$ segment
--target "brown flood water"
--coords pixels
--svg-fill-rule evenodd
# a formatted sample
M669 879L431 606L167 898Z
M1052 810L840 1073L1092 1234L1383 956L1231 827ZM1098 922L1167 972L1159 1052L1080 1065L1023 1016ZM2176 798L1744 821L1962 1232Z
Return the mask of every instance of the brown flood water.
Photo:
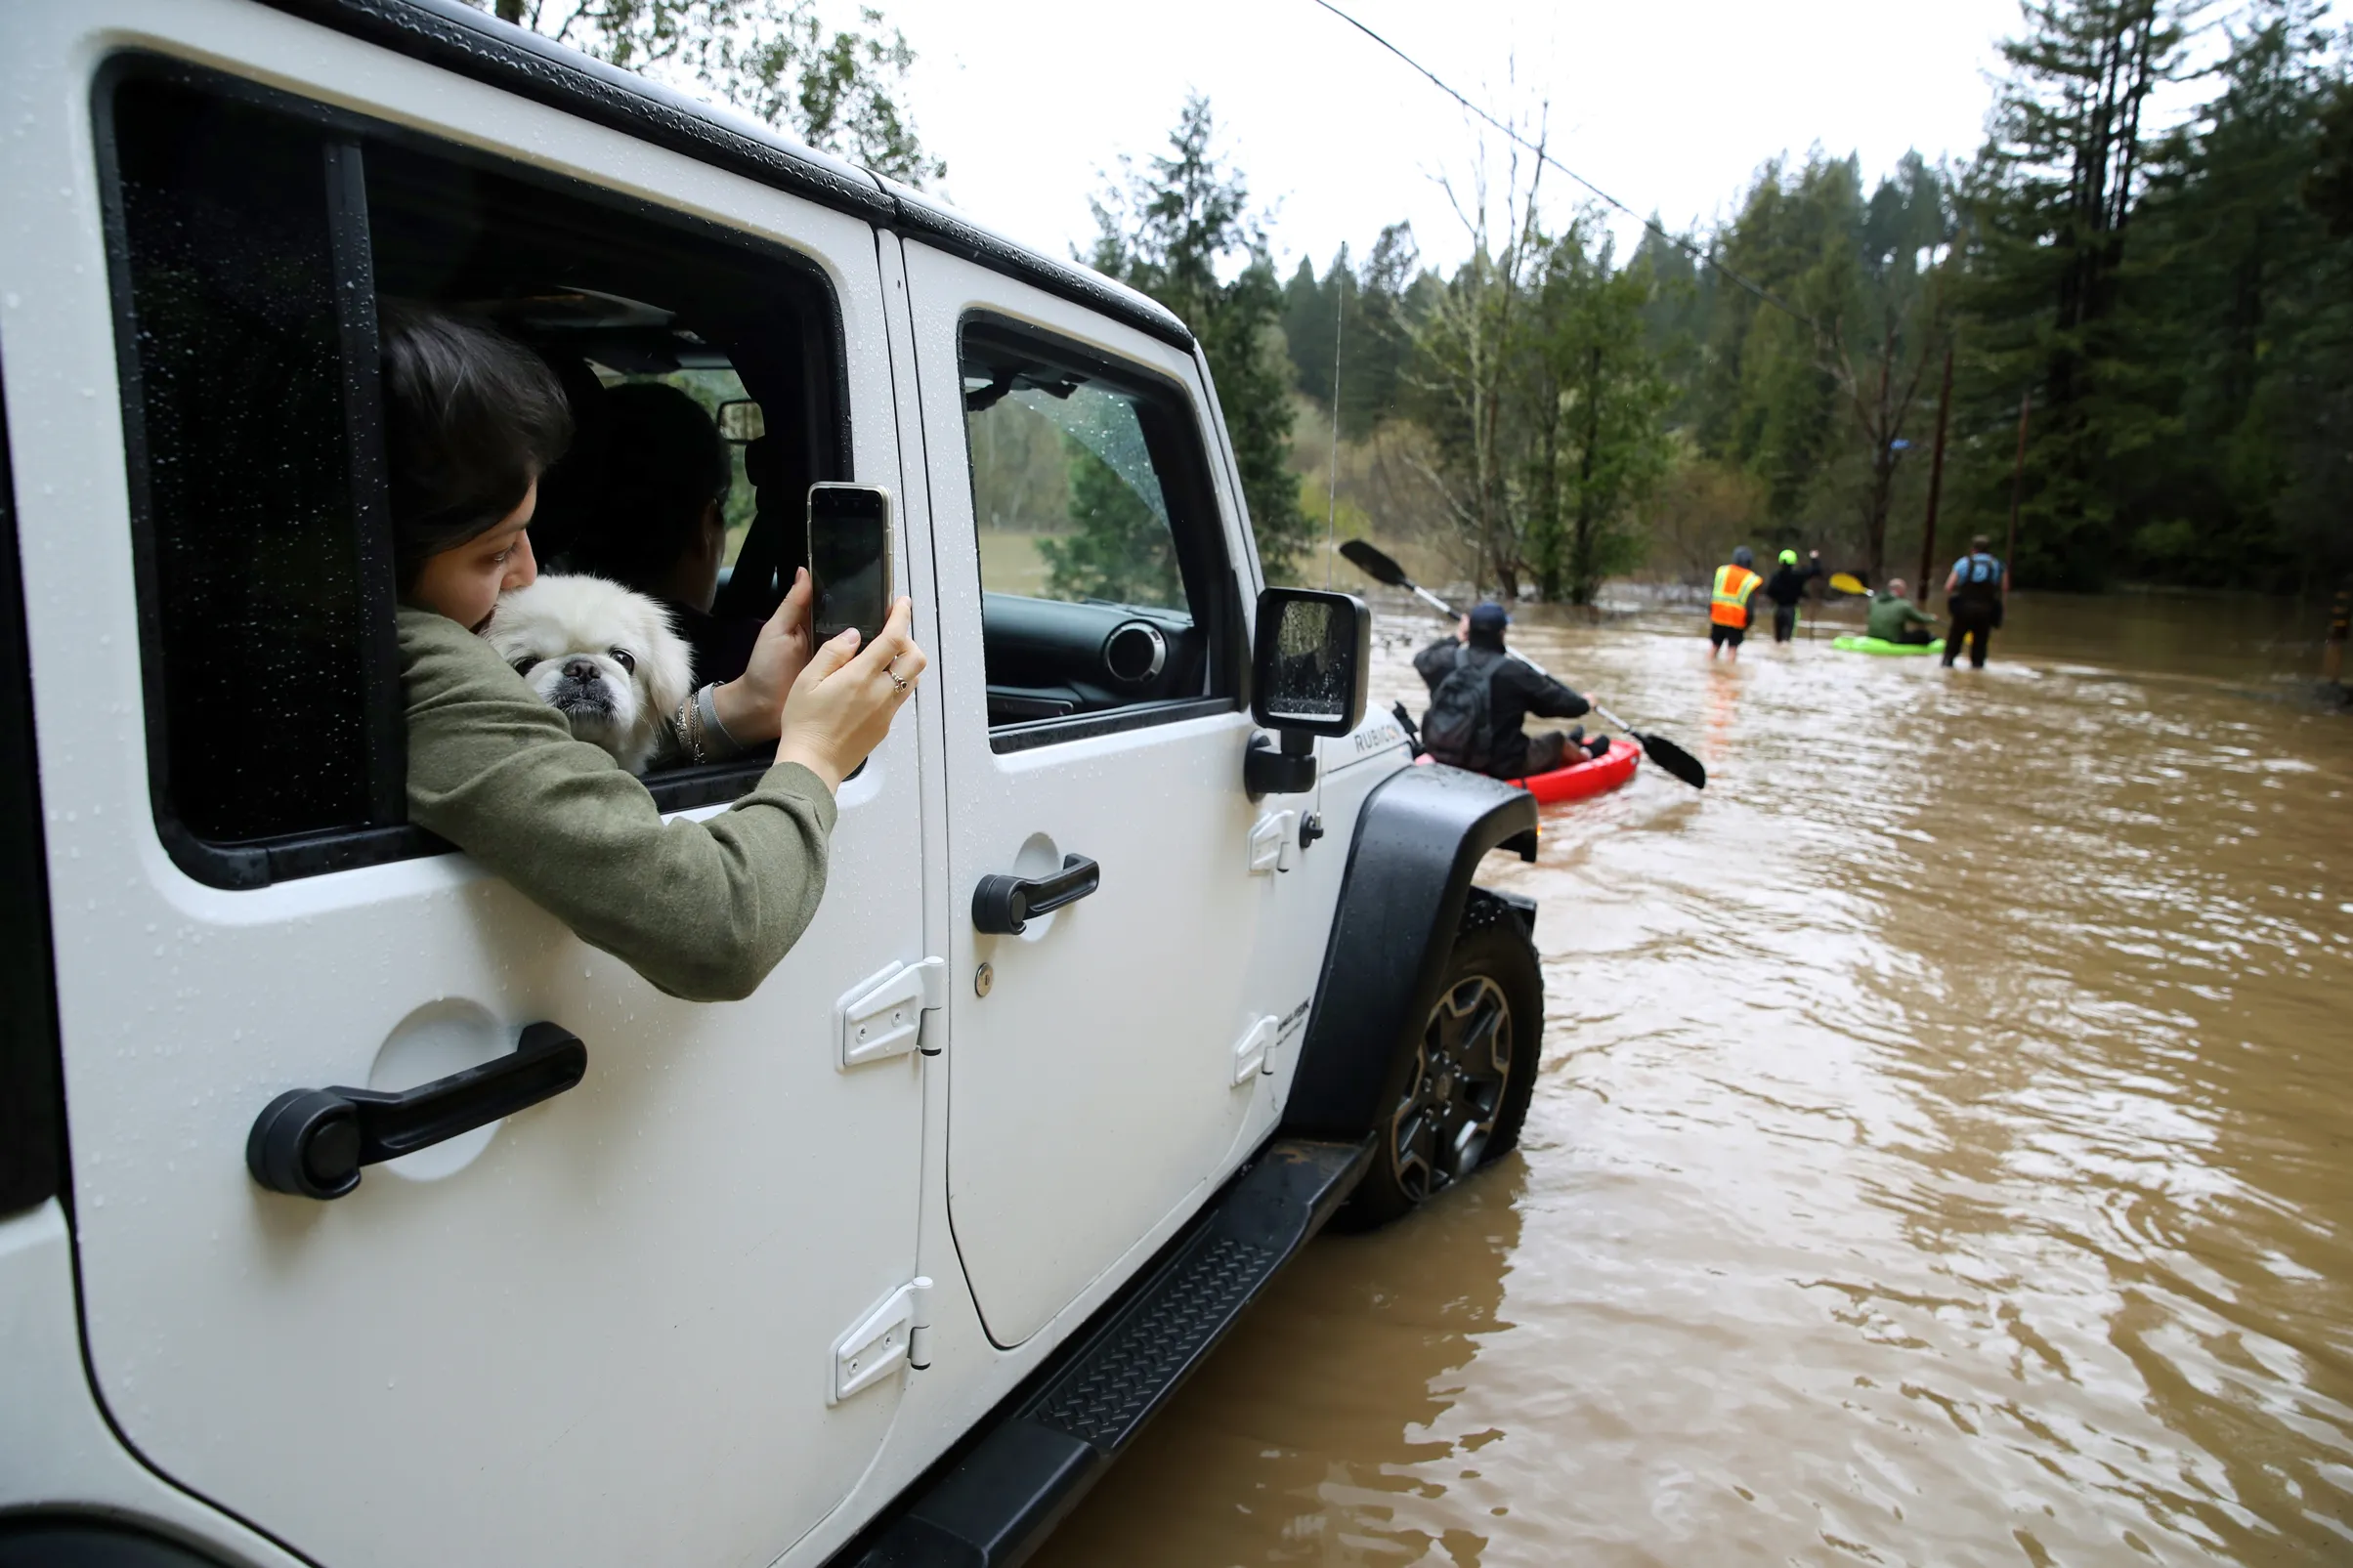
M1835 653L1823 637L1711 669L1690 610L1515 634L1558 674L1698 751L1713 775L1703 796L1647 768L1618 795L1550 810L1538 864L1490 860L1484 879L1537 897L1549 995L1542 1071L1521 1150L1388 1233L1318 1240L1036 1559L1044 1565L2060 1564L2353 1564L2353 716L2319 712L2298 681L2317 654L2284 604L2021 600L1986 672ZM1426 624L1386 604L1375 703L1417 689L1405 659Z

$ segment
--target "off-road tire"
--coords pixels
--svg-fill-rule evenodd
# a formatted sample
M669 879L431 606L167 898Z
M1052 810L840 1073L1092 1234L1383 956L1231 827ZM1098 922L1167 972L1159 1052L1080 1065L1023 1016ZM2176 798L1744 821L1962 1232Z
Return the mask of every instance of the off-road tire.
M1519 914L1499 901L1475 893L1448 959L1444 980L1427 1019L1390 1065L1375 1123L1376 1147L1371 1167L1335 1221L1344 1230L1367 1230L1395 1220L1516 1147L1532 1095L1541 1050L1543 992L1539 958ZM1498 1083L1481 1076L1491 1069L1501 1078ZM1491 1036L1481 1025L1492 1017Z

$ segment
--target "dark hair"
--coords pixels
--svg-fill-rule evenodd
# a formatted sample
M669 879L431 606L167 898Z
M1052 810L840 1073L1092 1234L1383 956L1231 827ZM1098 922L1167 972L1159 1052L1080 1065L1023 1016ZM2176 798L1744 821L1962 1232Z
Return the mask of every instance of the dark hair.
M562 456L572 438L573 422L560 382L538 356L489 328L415 303L385 299L379 302L379 343L396 566L401 586L409 587L426 560L486 532L515 509L534 482Z
M1990 547L1990 540L1989 535L1982 533L1973 536L1971 543L1972 553L1989 553Z
M603 479L592 523L575 550L582 567L643 590L650 590L695 545L707 506L724 502L732 487L732 460L711 417L689 394L662 382L620 384L606 390Z

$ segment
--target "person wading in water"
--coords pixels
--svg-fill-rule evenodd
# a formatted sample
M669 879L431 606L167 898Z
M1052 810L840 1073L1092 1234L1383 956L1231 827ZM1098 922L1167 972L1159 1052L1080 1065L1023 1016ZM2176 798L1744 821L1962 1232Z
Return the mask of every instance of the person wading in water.
M1575 719L1591 710L1581 695L1507 654L1503 637L1510 618L1500 604L1482 603L1466 614L1454 637L1440 639L1415 656L1414 665L1433 695L1421 728L1423 745L1434 761L1507 780L1523 779L1606 753L1607 740L1582 741L1582 726L1568 733L1553 730L1532 736L1522 733L1526 715Z
M1751 619L1750 602L1763 580L1753 570L1754 554L1746 545L1734 549L1731 564L1716 570L1710 606L1711 660L1728 648L1734 662L1737 653Z
M1944 667L1951 667L1965 636L1969 641L1969 657L1972 668L1983 668L1987 660L1991 631L2001 624L2009 580L2006 565L1989 553L1989 538L1982 533L1972 538L1971 553L1955 563L1945 586L1951 622L1942 659Z
M1818 551L1810 553L1806 566L1801 570L1795 549L1784 549L1779 552L1776 572L1765 583L1762 592L1774 603L1773 622L1774 640L1777 643L1791 642L1807 583L1824 573Z

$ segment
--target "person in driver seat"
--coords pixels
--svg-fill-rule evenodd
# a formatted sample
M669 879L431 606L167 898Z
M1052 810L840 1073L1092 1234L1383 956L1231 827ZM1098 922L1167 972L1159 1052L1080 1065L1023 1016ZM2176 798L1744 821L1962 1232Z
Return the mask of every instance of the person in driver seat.
M602 400L607 425L600 490L584 532L566 559L658 600L670 612L673 626L694 650L697 683L731 681L746 672L765 618L722 617L712 613L726 547L725 507L733 487L732 456L709 414L685 391L660 382L642 382L609 387Z
M617 955L662 991L695 1001L749 996L804 931L820 903L839 783L880 742L928 660L907 632L912 606L901 597L874 644L860 651L854 629L812 650L805 576L762 627L745 672L712 696L723 725L743 744L777 742L775 761L753 788L716 818L666 821L645 785L601 747L580 741L481 636L504 591L529 585L537 574L529 537L539 477L561 456L572 431L562 386L536 355L484 327L437 311L388 300L379 307L382 376L407 739L408 818L460 847L595 947Z

